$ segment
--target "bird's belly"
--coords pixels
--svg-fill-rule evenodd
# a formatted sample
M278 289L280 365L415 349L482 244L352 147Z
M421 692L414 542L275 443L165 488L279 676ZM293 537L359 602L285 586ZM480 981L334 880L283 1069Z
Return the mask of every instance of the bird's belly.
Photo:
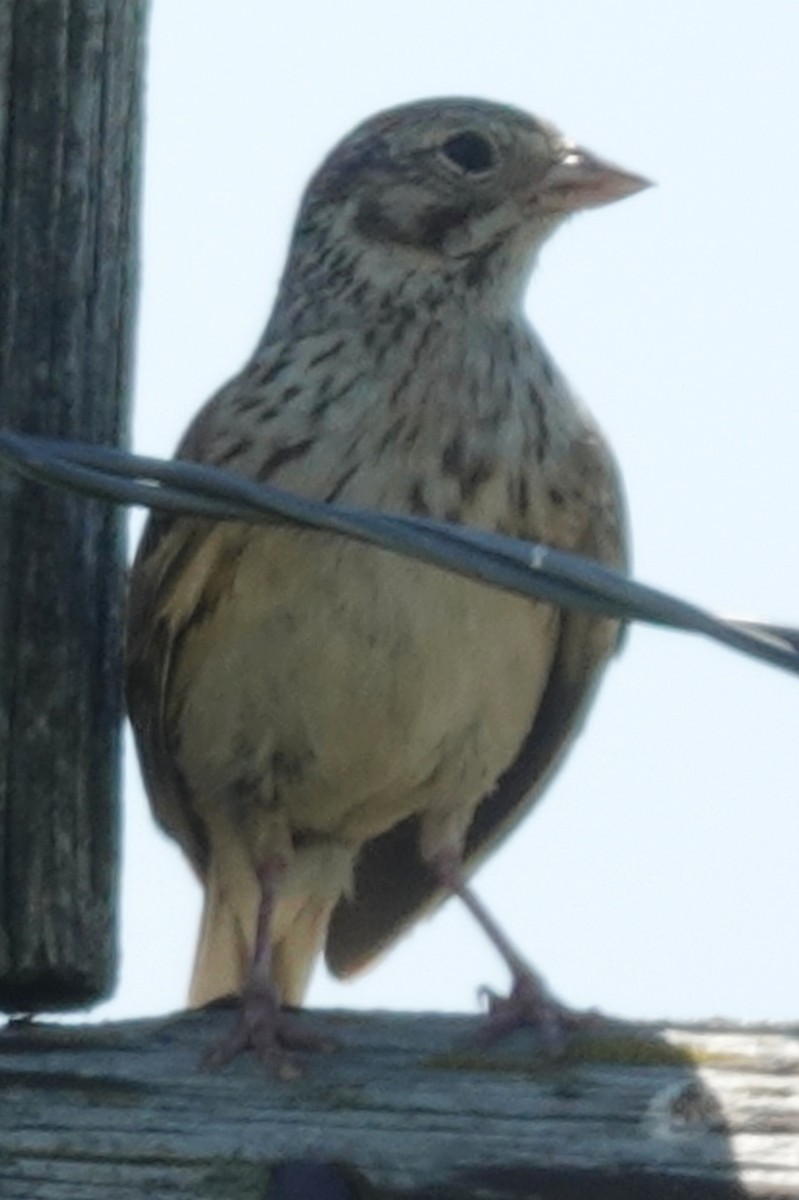
M321 534L270 530L253 533L240 556L229 588L184 640L175 669L179 763L202 815L230 802L286 810L291 830L330 836L355 843L378 834L406 816L452 805L472 810L514 758L534 719L550 670L557 637L557 611L389 553Z

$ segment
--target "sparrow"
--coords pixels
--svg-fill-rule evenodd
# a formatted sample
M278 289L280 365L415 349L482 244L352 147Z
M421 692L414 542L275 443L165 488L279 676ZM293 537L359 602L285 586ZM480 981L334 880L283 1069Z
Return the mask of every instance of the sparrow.
M620 633L615 621L516 596L400 555L311 528L151 515L132 568L127 636L127 698L144 780L155 817L181 847L204 888L204 908L190 996L193 1006L230 994L239 996L236 1025L211 1058L219 1063L248 1048L268 1063L310 1040L284 1006L300 1005L319 954L339 978L359 971L452 892L464 900L509 964L514 986L486 1017L487 1037L530 1019L554 1041L572 1018L506 938L471 889L468 877L536 802L579 730ZM497 102L454 98L423 101L385 110L357 127L327 156L304 192L272 315L249 363L201 409L178 446L177 455L322 500L498 531L590 557L619 570L627 564L626 515L618 468L602 434L542 345L521 306L541 246L568 215L638 193L648 182L570 142L550 124Z

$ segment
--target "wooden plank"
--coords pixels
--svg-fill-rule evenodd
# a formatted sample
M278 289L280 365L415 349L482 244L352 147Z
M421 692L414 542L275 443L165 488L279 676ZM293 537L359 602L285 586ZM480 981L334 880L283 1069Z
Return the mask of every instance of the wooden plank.
M425 1197L443 1200L634 1200L763 1198L782 1200L799 1197L799 1028L609 1026L575 1038L563 1063L544 1058L533 1034L520 1033L493 1050L476 1051L468 1044L474 1018L414 1014L312 1013L303 1017L311 1029L338 1042L333 1053L302 1056L300 1077L281 1080L245 1056L215 1074L198 1069L201 1053L230 1025L230 1012L218 1008L161 1019L80 1028L15 1025L0 1036L0 1090L5 1102L0 1134L0 1195L5 1200L76 1200L113 1194L115 1200L191 1196L193 1200L283 1200L305 1194L312 1200L340 1197Z

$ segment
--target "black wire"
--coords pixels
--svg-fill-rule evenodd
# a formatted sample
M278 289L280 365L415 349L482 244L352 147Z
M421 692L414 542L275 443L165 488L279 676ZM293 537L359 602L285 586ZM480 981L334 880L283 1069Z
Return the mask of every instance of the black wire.
M799 630L756 622L727 620L581 556L487 531L428 519L384 513L319 502L206 465L132 455L114 448L0 432L0 458L23 476L117 503L138 505L185 516L264 523L291 523L352 537L528 597L628 621L634 620L699 634L794 673L799 673Z

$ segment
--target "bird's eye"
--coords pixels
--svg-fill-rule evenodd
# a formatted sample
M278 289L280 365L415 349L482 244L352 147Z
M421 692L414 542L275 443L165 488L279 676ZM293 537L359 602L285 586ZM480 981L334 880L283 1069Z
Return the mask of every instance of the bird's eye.
M441 146L441 151L447 160L465 172L475 174L488 172L494 165L496 158L494 148L490 142L480 134L470 131L464 131L448 138Z

